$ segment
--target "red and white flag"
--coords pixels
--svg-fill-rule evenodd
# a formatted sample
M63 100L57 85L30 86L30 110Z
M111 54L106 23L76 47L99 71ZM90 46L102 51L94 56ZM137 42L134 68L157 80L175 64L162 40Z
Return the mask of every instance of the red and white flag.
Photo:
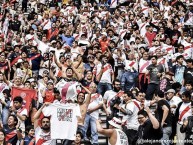
M73 82L68 82L64 80L62 80L56 84L56 88L58 88L58 90L59 90L62 97L62 101L65 103L67 100L71 100L73 101L77 100L77 95L81 90L81 88L78 82L72 81Z
M24 106L27 110L29 114L30 107L32 100L33 99L37 100L37 94L36 90L32 89L28 89L15 87L12 87L11 96L12 94L12 101L15 97L20 96L23 98L23 108Z

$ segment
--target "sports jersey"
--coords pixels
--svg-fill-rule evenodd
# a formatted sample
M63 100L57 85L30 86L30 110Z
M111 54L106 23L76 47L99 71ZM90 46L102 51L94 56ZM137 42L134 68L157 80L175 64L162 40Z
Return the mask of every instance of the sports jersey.
M90 103L88 107L88 109L92 109L101 104L103 104L103 99L101 95L96 93L94 94L92 94L91 97ZM100 109L96 110L90 114L90 115L96 119L100 118L99 117L99 110Z
M38 126L35 130L36 144L37 145L51 145L52 139L51 141L50 132L44 133L46 132L42 132L44 131Z

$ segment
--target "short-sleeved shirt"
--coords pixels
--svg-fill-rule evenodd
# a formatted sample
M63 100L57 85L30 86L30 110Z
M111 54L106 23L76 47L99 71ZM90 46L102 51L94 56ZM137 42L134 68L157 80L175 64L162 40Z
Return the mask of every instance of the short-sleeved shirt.
M44 133L46 132L42 132L44 131L38 126L35 130L36 144L38 144L38 143L42 145L51 145L52 141L50 136L50 132Z
M149 119L144 123L144 124L139 126L138 133L137 132L136 136L138 139L137 143L139 144L137 145L147 145L151 144L149 142L145 143L142 141L141 143L141 140L160 140L162 138L163 134L161 130L161 128L155 129L154 130L153 125ZM157 142L156 143L152 143L152 145L161 145L161 143Z
M163 73L164 71L164 69L162 65L159 65L161 64L154 66L156 65L150 64L147 68L148 72L149 70L150 76L150 83L157 84L159 84L160 79L161 78L156 75L159 73Z
M45 117L46 116L51 116L51 118L50 123L52 124L51 127L51 139L64 139L75 140L78 123L77 117L81 117L80 109L78 105L76 104L64 104L54 103L44 108L42 111ZM64 131L62 134L61 131Z
M103 99L101 95L96 93L97 94L92 94L91 97L90 103L88 107L88 109L92 109L101 104L103 104ZM99 117L99 109L95 111L90 114L90 115L96 119L100 118Z

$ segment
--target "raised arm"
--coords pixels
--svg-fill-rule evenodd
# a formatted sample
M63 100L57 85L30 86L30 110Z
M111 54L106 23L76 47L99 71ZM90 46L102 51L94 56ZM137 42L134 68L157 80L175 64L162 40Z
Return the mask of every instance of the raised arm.
M91 98L91 92L85 87L81 85L81 86L88 94L88 96L86 98L85 104L88 106L90 102Z
M37 111L33 118L34 120L34 128L35 130L38 126L38 122L41 114L44 107L50 104L51 103L44 103L41 108Z
M97 131L101 134L102 134L108 137L111 137L114 131L113 129L103 129L103 128L100 123L99 120L96 120Z
M146 107L145 109L153 126L154 129L158 129L160 126L158 121L153 115L151 112L152 111L148 108L150 107Z

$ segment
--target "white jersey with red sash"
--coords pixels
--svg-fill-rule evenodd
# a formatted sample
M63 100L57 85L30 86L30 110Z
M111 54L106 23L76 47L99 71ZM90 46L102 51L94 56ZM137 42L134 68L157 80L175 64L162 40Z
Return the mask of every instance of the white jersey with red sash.
M73 34L73 36L75 40L79 40L80 36L79 34Z
M137 101L139 100L134 99L132 100L136 107L140 110L141 110L141 102Z
M125 29L121 29L123 30L120 30L119 36L123 39L123 38L127 32L129 30Z
M146 25L150 24L146 22L139 24L139 28L141 36L145 36L146 30Z
M26 108L24 107L23 107L18 110L17 111L20 115L28 117L26 116L28 116L28 112ZM25 131L25 122L21 120L20 119L18 116L18 122L20 125L20 129L23 131Z
M51 145L52 144L51 135L50 137L50 132L47 133L43 132L43 130L38 126L35 130L36 141L36 145Z
M182 125L183 124L183 120L188 118L188 117L192 115L191 104L192 103L182 103L182 105L180 107L179 112L179 116L178 123Z
M181 40L181 43L184 47L184 55L189 58L193 57L192 56L193 50L193 46L190 42L189 44L186 40Z
M133 67L137 72L138 70L138 62L135 60L126 60L125 62L125 66L126 70L130 69L130 71Z
M157 46L154 46L149 48L149 52L154 55L156 55L156 51L157 49L161 49L161 47L159 46L155 47Z
M108 63L107 62L104 66L103 73L100 80L101 83L108 83L112 84L111 77L114 72L113 71L112 66ZM94 75L95 73L97 77L98 76L101 70L102 65L100 62L98 65L94 67L93 72Z
M165 63L166 61L164 57L161 57L157 59L157 64L160 64L165 65Z
M116 8L118 4L118 0L111 0L110 7L111 8Z
M167 52L167 54L173 54L174 52L174 47L171 45L163 44L161 48L162 51Z
M121 106L126 111L128 112L128 115L124 116L123 117L122 121L125 122L126 125L128 129L130 129L137 130L139 126L139 123L137 118L138 116L137 114L140 108L140 106L136 100L135 99L135 103L133 100L130 100L130 102Z
M139 73L146 73L147 69L146 70L147 66L149 66L151 62L148 60L144 60L142 57L139 62Z
M189 12L188 15L188 19L185 23L185 25L193 25L193 13L191 12Z
M103 104L103 99L101 95L97 93L93 94L91 94L91 99L90 103L88 107L88 110L92 109L96 107L101 104ZM99 109L97 110L93 111L95 112L90 113L90 116L94 117L96 119L100 118L99 117Z
M43 30L47 30L51 29L51 23L50 19L46 20L40 25L43 26Z
M106 103L107 107L107 110L110 114L111 112L110 103L112 99L114 99L116 97L121 97L124 93L124 91L119 91L118 93L112 90L109 90L105 92L103 99L107 101L107 105Z
M143 6L142 5L141 13L145 13L144 14L147 18L148 16L149 7Z

